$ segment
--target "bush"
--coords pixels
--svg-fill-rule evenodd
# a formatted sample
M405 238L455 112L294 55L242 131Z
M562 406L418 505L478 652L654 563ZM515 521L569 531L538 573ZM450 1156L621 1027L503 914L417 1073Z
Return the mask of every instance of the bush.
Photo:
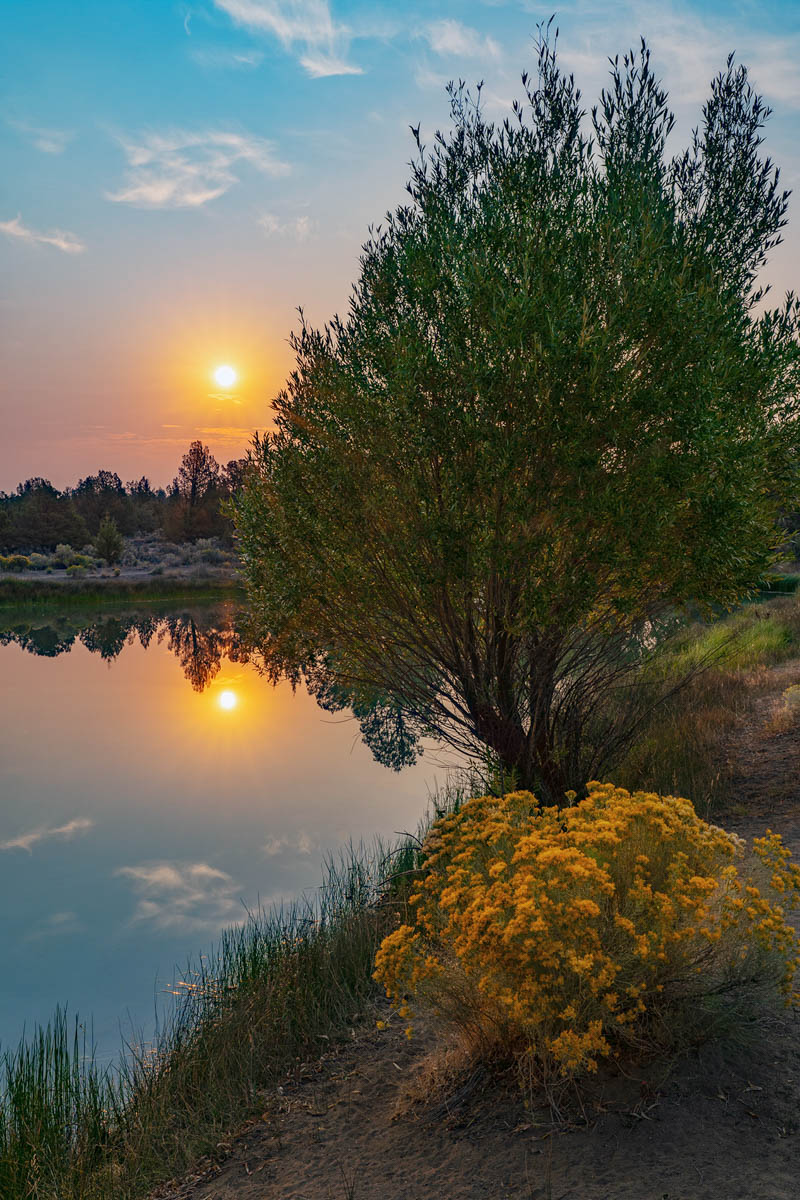
M85 577L86 571L85 567L77 562L67 567L66 572L67 576L71 578L81 578Z
M13 554L7 557L0 557L0 569L8 571L19 571L31 569L31 561L27 556L19 554Z
M658 1049L676 1017L727 992L740 992L755 980L783 990L790 1004L800 999L793 989L799 943L778 900L800 898L800 868L791 864L777 834L754 841L755 859L746 865L741 840L698 817L689 801L589 783L587 799L566 808L542 807L528 791L475 799L435 823L425 843L421 876L410 899L415 923L402 925L382 941L374 972L404 1016L410 1014L404 997L416 998L466 1035L476 1053L514 1058L539 1080L596 1070L599 1061L626 1044L642 1051Z
M46 570L50 566L51 560L48 555L34 552L29 557L30 565L30 569L40 571Z
M67 568L75 562L76 553L70 545L61 543L56 546L53 556L55 565L63 568Z

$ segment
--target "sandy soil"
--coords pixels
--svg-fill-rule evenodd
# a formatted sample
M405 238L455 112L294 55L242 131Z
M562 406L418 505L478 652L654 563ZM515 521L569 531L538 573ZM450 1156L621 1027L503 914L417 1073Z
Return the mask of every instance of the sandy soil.
M396 1020L384 1032L371 1027L354 1032L351 1042L299 1070L268 1104L268 1112L219 1148L219 1162L200 1164L194 1178L160 1191L161 1200L516 1200L794 1200L800 1195L800 1020L781 1011L760 1013L740 1046L712 1044L692 1051L671 1067L653 1064L626 1075L610 1075L594 1083L584 1099L584 1110L555 1128L545 1112L527 1113L512 1082L477 1076L445 1102L420 1099L420 1068L433 1043L430 1030L408 1042ZM750 837L769 826L780 831L800 860L800 727L782 730L775 720L784 688L800 680L800 661L776 667L758 712L730 746L734 776L728 811L715 819Z

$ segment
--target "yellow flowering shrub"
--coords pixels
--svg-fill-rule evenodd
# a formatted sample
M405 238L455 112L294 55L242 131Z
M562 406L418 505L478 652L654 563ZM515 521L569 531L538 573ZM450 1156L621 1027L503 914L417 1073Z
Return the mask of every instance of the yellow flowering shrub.
M565 808L542 807L528 791L476 798L435 823L425 843L423 869L409 900L413 923L404 923L381 942L374 973L404 1017L410 1015L409 1004L419 1000L487 1045L523 1054L565 1076L593 1069L622 1042L652 1044L654 1018L668 1006L725 991L759 975L774 978L790 1003L798 1002L795 981L800 943L784 912L800 900L800 871L775 833L756 840L749 858L741 839L701 819L688 800L620 789L593 781L586 798Z

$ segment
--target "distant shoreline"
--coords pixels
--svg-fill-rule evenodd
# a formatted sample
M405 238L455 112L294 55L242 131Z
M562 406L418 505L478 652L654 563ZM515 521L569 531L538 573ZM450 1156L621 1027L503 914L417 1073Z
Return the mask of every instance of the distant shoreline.
M29 575L0 577L0 609L78 607L131 602L144 603L168 600L190 599L196 601L244 598L244 587L235 575L218 576L212 579L184 574L157 576L136 573L138 575L100 576L78 579L65 577L41 579Z

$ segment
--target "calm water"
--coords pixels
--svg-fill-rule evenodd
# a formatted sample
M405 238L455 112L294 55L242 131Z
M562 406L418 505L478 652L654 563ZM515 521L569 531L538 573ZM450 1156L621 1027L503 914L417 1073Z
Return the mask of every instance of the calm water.
M117 1049L120 1025L150 1028L155 1004L189 955L209 947L221 928L242 919L246 911L318 886L323 855L349 841L416 827L442 764L426 760L398 775L377 765L360 742L355 723L324 712L304 693L269 686L238 655L233 609L103 616L39 616L0 621L0 1041L15 1043L25 1025L48 1020L57 1002L94 1019L95 1037L102 1054Z

